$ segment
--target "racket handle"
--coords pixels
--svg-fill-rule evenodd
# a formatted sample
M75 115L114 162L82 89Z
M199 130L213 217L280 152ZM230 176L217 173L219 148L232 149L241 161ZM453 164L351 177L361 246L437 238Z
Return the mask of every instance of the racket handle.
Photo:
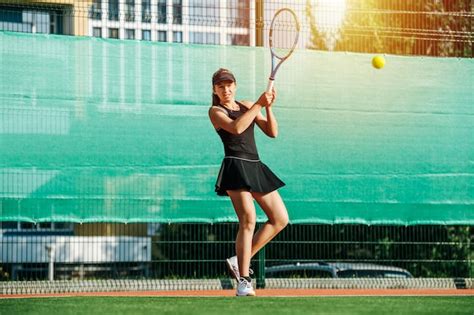
M266 93L271 93L274 85L274 80L270 79L269 78L268 84L266 89Z

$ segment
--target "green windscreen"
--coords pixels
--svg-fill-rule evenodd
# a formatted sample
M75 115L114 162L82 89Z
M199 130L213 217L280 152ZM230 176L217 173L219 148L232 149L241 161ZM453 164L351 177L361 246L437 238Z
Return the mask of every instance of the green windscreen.
M238 99L256 100L265 87L270 68L270 54L265 48L173 44L25 34L0 32L0 132L1 136L0 171L1 220L96 222L211 222L237 221L229 199L215 195L214 185L223 155L223 146L207 118L211 99L211 74L220 67L230 68L237 77ZM288 209L292 223L437 224L474 224L474 144L473 59L404 57L387 55L385 68L378 70L371 66L372 55L299 50L283 65L276 77L277 101L273 108L279 124L279 136L275 139L268 138L258 129L256 135L260 158L287 184L280 191ZM260 222L265 220L262 210L257 209Z

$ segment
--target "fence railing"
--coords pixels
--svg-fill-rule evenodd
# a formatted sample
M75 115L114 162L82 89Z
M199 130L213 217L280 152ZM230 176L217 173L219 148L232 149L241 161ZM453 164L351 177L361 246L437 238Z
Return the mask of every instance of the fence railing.
M275 1L263 0L226 1L162 0L108 0L76 1L54 0L37 2L33 1L3 0L0 4L0 30L39 33L48 33L122 39L202 44L237 45L266 45L268 30L272 16L279 7L291 7L299 16L302 27L300 48L394 54L464 57L473 58L472 42L473 38L472 25L473 17L471 0L456 1L354 0L322 1L308 0L304 1L286 0Z
M76 224L69 230L28 229L12 228L13 224L4 222L1 237L0 278L5 281L11 280L130 279L204 279L227 278L225 258L233 255L237 224L126 224L111 223L89 224ZM290 225L262 251L253 258L252 267L257 278L328 278L332 277L347 278L359 277L368 278L420 277L427 278L472 278L474 269L473 232L471 226L377 226L355 225Z

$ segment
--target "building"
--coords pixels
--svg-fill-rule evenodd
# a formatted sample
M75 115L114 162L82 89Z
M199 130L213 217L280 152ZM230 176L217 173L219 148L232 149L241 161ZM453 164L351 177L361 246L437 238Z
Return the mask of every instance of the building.
M130 39L186 43L229 45L255 45L255 18L254 1L246 0L242 1L234 0L129 0L122 1L116 0L94 0L91 6L91 13L89 17L89 26L88 35L93 36L107 38Z
M82 36L87 34L87 21L80 12L84 6L90 5L88 0L40 0L28 1L0 0L0 30L33 33L72 35Z
M0 0L0 30L34 33L55 34L83 36L92 36L104 38L130 39L169 42L226 45L255 45L255 1L245 0L92 0L42 0L28 1Z

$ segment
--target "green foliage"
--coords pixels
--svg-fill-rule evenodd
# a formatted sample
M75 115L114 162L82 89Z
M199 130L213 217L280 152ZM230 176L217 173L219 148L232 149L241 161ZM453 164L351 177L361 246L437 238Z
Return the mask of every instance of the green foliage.
M417 55L469 57L473 57L472 42L472 21L471 4L469 0L455 1L427 1L423 0L401 1L375 0L346 0L346 17L340 30L334 50L374 53L385 53L407 55ZM311 0L306 1L306 14L310 23L311 41L309 48L316 49L326 49L324 33L318 29L314 14L315 10Z
M472 264L473 257L472 244L474 236L471 226L378 226L356 225L290 225L265 248L266 266L300 262L361 262L400 267L408 270L416 277L473 277ZM160 278L174 276L178 277L207 278L226 276L224 259L234 253L234 242L238 224L172 224L161 226L153 243L153 275ZM258 255L254 259L254 271L258 271Z
M324 39L324 35L318 30L315 16L311 13L315 11L314 10L313 6L310 0L307 0L306 7L305 12L306 10L306 15L307 15L310 22L310 29L311 39L309 48L319 50L327 50L328 48L326 44Z

